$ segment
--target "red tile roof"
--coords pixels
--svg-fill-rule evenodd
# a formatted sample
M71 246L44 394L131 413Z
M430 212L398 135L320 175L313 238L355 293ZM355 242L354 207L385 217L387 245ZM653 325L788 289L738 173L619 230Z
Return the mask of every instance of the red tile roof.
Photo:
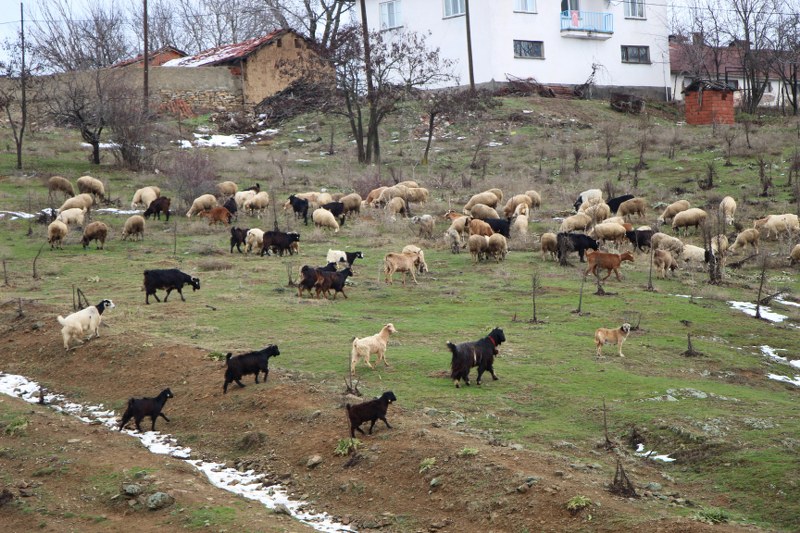
M163 63L157 61L158 57L163 54L172 52L183 57L187 56L186 52L180 50L171 46L165 46L157 50L149 52L150 64L157 67ZM120 68L138 63L143 62L144 54L140 54L132 58L121 61L111 66L111 68Z
M178 58L167 62L162 66L169 67L177 66L184 67L192 67L220 65L242 59L246 57L263 46L269 44L290 31L290 30L275 30L266 36L251 39L234 44L226 45L204 51L192 56Z

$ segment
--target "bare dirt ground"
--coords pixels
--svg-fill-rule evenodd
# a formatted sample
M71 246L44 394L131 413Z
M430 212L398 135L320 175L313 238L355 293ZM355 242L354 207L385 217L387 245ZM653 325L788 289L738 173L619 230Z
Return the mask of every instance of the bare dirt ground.
M361 460L347 467L348 459L333 454L338 441L348 436L342 384L322 383L282 367L280 358L273 359L268 384L254 385L249 375L244 390L235 387L222 396L223 366L202 350L119 333L112 328L101 329L102 336L65 356L53 309L23 301L24 317L17 317L17 301L0 305L0 371L25 376L80 403L96 403L118 398L117 412L129 396L154 395L168 385L176 395L164 408L171 421L158 420L157 429L175 435L181 445L191 446L196 457L264 471L268 479L283 483L297 499L307 500L314 511L325 511L359 531L480 531L484 532L569 531L726 532L754 530L733 525L710 525L685 517L694 514L693 505L719 505L696 487L675 484L660 475L657 467L630 455L628 449L538 452L511 447L460 431L437 413L414 412L403 407L402 400L391 406L387 417L394 429L378 424L374 435L362 438ZM135 439L58 414L46 408L0 396L0 417L22 409L29 423L23 432L11 436L0 430L0 493L6 488L14 498L0 507L2 531L106 531L133 528L150 531L204 524L190 521L206 508L231 507L237 512L226 520L210 519L211 530L306 531L308 527L209 485L204 476L179 459L150 454ZM605 489L612 479L618 456L635 482L656 481L664 487L636 500L614 496ZM138 482L151 492L157 488L176 498L171 507L149 512L139 501L119 495L122 482ZM567 501L578 494L589 498L593 504L573 516L566 508ZM436 462L429 470L419 473L422 461L435 456ZM314 454L323 459L317 467L306 466ZM133 468L149 472L136 479Z

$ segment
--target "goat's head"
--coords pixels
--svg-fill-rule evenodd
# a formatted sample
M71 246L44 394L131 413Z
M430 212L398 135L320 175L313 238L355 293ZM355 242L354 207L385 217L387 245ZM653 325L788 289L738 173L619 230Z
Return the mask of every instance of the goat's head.
M502 343L506 341L506 339L503 330L499 327L495 327L488 336L493 338L497 346Z
M628 323L623 323L620 329L627 335L630 331L631 329L631 325Z
M191 284L193 288L193 292L200 289L200 282L199 278L193 277L190 280L190 284Z
M390 334L392 333L396 333L397 331L393 324L392 323L388 323L384 325L384 329L386 329Z
M386 402L388 404L397 401L396 397L392 391L387 391L383 393L379 399Z

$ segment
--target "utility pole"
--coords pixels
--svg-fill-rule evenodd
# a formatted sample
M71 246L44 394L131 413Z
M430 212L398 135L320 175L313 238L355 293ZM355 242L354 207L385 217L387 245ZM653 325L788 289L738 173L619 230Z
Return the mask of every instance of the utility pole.
M143 0L143 52L144 56L143 73L143 110L147 113L149 105L149 51L148 20L148 13L147 0Z
M24 10L22 1L20 4L20 28L21 50L21 68L20 72L21 92L21 116L19 138L17 141L17 170L22 169L22 141L27 120L27 105L26 92L27 78L26 73L25 50Z
M466 29L468 64L470 87L471 92L475 92L475 85L473 64L473 60L471 36L470 11L469 6L469 0L465 0L465 9Z

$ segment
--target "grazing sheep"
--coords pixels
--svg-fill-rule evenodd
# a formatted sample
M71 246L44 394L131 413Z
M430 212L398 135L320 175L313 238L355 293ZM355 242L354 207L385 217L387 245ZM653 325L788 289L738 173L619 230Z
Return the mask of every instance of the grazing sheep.
M371 354L377 354L377 359L376 364L382 361L386 367L390 366L386 360L385 355L390 335L397 332L397 330L392 323L386 323L378 333L368 337L361 338L355 337L352 342L350 373L355 376L355 369L359 359L363 360L369 368L374 368L370 361Z
M94 337L99 337L99 327L102 320L102 314L107 309L113 309L116 305L109 299L104 299L96 305L85 308L69 315L65 318L60 315L56 318L62 327L61 332L65 350L70 351L70 341L75 341L79 344L85 343L81 338L84 334L89 333L88 340Z
M420 187L419 183L413 180L404 180L397 183L397 185L401 185L410 188L420 188Z
M489 192L493 194L497 197L498 201L498 203L503 201L504 195L502 190L498 188L490 188L485 192ZM492 207L495 207L495 205L488 204Z
M392 199L397 198L404 200L408 197L408 187L401 185L394 185L382 191L380 195L373 203L373 207L377 207L386 206Z
M242 209L247 201L253 198L257 193L255 190L246 190L244 191L239 191L234 194L234 200L236 204L238 209Z
M495 233L488 238L488 254L495 258L496 262L499 262L505 259L508 253L508 247L506 238L502 235L498 233Z
M602 198L602 191L599 189L589 189L579 194L574 204L573 204L575 211L578 211L581 205L588 200L592 198Z
M455 344L449 341L445 343L452 353L451 366L451 377L456 388L460 388L459 380L463 380L466 386L470 386L469 375L471 367L478 367L477 385L481 385L482 374L488 370L494 380L499 380L493 369L494 356L498 353L497 347L506 340L503 330L496 326L487 336L476 341Z
M602 197L592 197L583 202L578 209L578 212L584 212L591 207L605 203Z
M57 211L62 212L69 209L78 208L78 209L85 208L88 212L94 204L94 201L91 195L87 193L83 193L71 198L67 199L61 206Z
M407 216L408 214L407 206L405 200L401 197L397 196L390 199L385 208L387 212L394 216L400 215L403 216Z
M593 238L604 243L610 241L620 244L626 239L626 231L624 226L616 223L602 223L595 226L592 230L588 232L588 235Z
M469 235L482 235L487 237L493 234L494 232L489 224L482 220L476 219L471 219L469 222Z
M738 234L734 243L729 248L729 252L733 253L737 252L739 248L743 248L748 244L752 246L756 254L760 251L758 248L760 235L758 229L750 228L744 230Z
M669 204L658 218L657 221L658 224L663 224L672 221L675 215L681 212L688 210L690 207L690 203L686 200L679 200L675 202L670 204Z
M634 262L634 256L629 252L625 252L621 254L616 254L589 250L586 254L588 262L588 266L584 273L584 276L591 273L599 278L598 267L609 271L603 280L608 279L613 271L618 281L622 281L618 270L621 266L621 262L626 261Z
M780 236L781 233L785 232L791 237L792 233L800 231L800 224L798 221L798 216L793 214L781 214L779 215L770 215L766 217L766 221L763 223L763 227L766 231L766 238L769 238L774 233L776 238Z
M155 292L159 289L166 289L166 295L163 301L166 303L170 294L173 290L177 290L182 299L185 303L185 299L182 293L182 286L187 285L192 286L193 292L200 289L200 280L197 278L184 273L177 269L154 269L154 270L144 270L144 277L143 288L146 293L146 304L149 304L149 296L152 294L159 303L161 301Z
M540 193L535 190L529 190L524 193L531 199L531 204L528 206L532 209L536 209L541 207L541 197Z
M707 213L703 210L699 208L690 208L676 214L673 218L672 225L673 231L677 231L683 228L686 235L687 231L687 228L691 226L695 227L696 233L700 226L704 224L707 218Z
M475 234L470 236L467 243L471 255L475 263L488 257L489 236Z
M317 208L312 214L312 219L316 227L327 228L333 229L335 234L339 232L339 225L334 215L329 211L323 208Z
M342 197L339 201L344 205L344 211L345 215L359 214L361 206L362 199L360 195L356 193L352 193Z
M503 209L504 214L507 218L511 218L518 206L523 205L527 207L531 207L533 202L532 198L526 194L517 194L508 199ZM496 216L491 218L497 218Z
M207 218L209 221L209 226L219 223L226 225L230 224L233 215L229 210L224 207L215 207L209 210L200 212L198 216Z
M446 230L444 237L446 244L450 247L451 253L458 254L464 245L462 238L460 233L451 227Z
M48 186L49 196L52 197L53 193L62 192L69 198L70 198L75 196L74 189L70 181L63 177L58 175L48 178Z
M62 243L68 234L69 228L65 223L59 220L56 220L48 225L48 243L51 244L51 251L56 245L60 250L62 247Z
M530 209L527 205L528 204L521 203L515 208L513 214L512 213L512 218L520 215L529 216L531 207Z
M469 234L469 224L472 219L468 216L461 215L454 219L453 219L449 228L456 232L465 237Z
M420 238L432 238L435 224L435 219L430 215L426 214L419 216L415 216L411 218L411 223L419 226L418 234Z
M105 198L105 191L103 183L97 179L87 175L87 176L78 177L77 182L78 189L80 193L87 193L101 198L101 199Z
M713 253L718 254L726 255L729 248L729 242L727 236L723 234L719 234L711 237L711 248Z
M655 249L664 249L669 251L674 257L678 257L683 253L684 243L679 239L660 232L653 234L651 241L651 246Z
M153 214L159 221L162 212L166 215L166 221L169 222L171 199L167 197L159 197L151 202L143 214L144 218L147 219Z
M518 214L512 219L511 230L512 234L518 237L522 237L526 236L528 232L529 220L528 216L525 214ZM523 203L520 207L525 207Z
M254 250L258 250L259 251L263 249L263 241L264 231L258 228L253 228L248 230L245 238L246 248L245 252L249 253Z
M226 358L226 367L224 379L223 393L226 394L229 383L235 382L241 388L246 387L241 381L243 376L255 374L255 383L259 384L259 375L262 371L264 375L263 381L266 383L269 371L269 358L280 355L278 347L272 344L261 350L254 351L232 357L232 353L227 353Z
M591 217L583 213L578 213L568 217L563 220L559 228L559 233L566 233L579 230L583 231L590 225L592 220Z
M483 204L492 207L496 207L499 201L497 196L494 192L484 191L486 192L479 193L472 196L463 209L463 213L469 215L473 206L477 204Z
M734 220L734 216L737 206L736 201L730 196L725 196L721 201L719 205L719 211L724 217L725 224L729 225L733 225Z
M619 348L619 357L625 357L622 351L622 346L629 334L631 327L629 323L624 323L619 329L598 328L595 333L596 355L601 357L602 353L602 347L606 344L617 344Z
M148 186L139 189L135 192L131 202L131 210L141 206L147 209L151 205L153 201L160 197L160 189L153 186Z
M621 204L628 200L635 198L635 196L630 194L627 194L616 197L610 199L606 202L610 209L611 213L617 214L618 211Z
M601 201L600 203L593 205L589 206L583 213L590 217L592 221L596 224L602 222L610 217L611 213L610 207L605 203Z
M251 215L255 215L260 218L270 203L270 199L268 193L265 191L261 191L256 194L244 202L243 209Z
M683 252L680 256L680 259L687 263L691 263L696 266L701 266L709 260L709 253L703 248L689 244L684 244Z
M139 215L133 215L126 220L122 234L122 239L127 240L128 236L132 238L138 236L138 240L143 240L144 237L145 221L144 217Z
M393 273L398 272L403 274L402 283L405 286L407 272L410 273L414 283L417 284L415 273L419 267L421 262L421 258L418 252L395 253L391 252L384 255L384 265L385 283L389 284L393 284Z
M345 407L347 412L350 423L350 430L351 438L355 438L355 430L359 431L362 435L366 433L359 426L365 422L370 421L369 433L371 436L375 423L379 420L383 420L388 429L392 428L386 419L386 415L389 404L398 400L392 391L386 391L378 398L355 405L346 403Z
M93 239L97 242L97 249L103 249L105 240L106 240L108 233L108 226L102 222L96 221L90 223L85 227L81 242L85 250Z
M625 201L621 203L616 214L623 217L627 217L635 215L643 217L645 216L646 208L646 202L644 198L637 197Z
M474 218L484 220L490 218L500 218L497 212L495 209L484 204L475 204L470 211L470 215Z
M420 187L408 187L406 197L405 196L406 201L414 203L423 203L427 202L430 194L428 189Z
M141 432L140 423L144 418L149 416L151 419L151 431L155 431L155 426L156 420L159 416L169 423L169 420L162 412L167 400L174 397L173 392L168 388L162 391L156 398L139 398L141 399L130 398L128 402L126 410L122 417L119 429L120 432L133 417L137 431Z
M542 254L542 258L544 261L549 253L553 260L556 260L557 256L558 249L557 244L557 238L556 234L549 232L542 234L540 242Z
M407 245L400 251L403 253L418 253L420 258L418 269L418 273L425 273L429 271L427 264L424 257L424 251L419 247L415 245Z
M372 205L381 195L389 187L383 186L377 188L370 191L364 201L368 205Z
M660 278L665 278L667 274L667 271L673 272L679 267L669 250L658 249L653 251L653 265L657 272L657 276Z
M790 254L788 258L790 261L790 266L792 266L797 263L800 262L800 244L796 244L792 249Z
M230 181L224 181L217 184L216 186L220 197L227 197L234 196L238 191L238 186L234 182Z
M218 206L217 199L211 194L204 194L195 199L192 204L189 210L186 214L187 217L191 217L192 215L197 214L203 211L211 209Z
M56 219L68 225L73 225L82 226L84 222L84 218L86 214L87 210L86 208L72 208L61 211Z

